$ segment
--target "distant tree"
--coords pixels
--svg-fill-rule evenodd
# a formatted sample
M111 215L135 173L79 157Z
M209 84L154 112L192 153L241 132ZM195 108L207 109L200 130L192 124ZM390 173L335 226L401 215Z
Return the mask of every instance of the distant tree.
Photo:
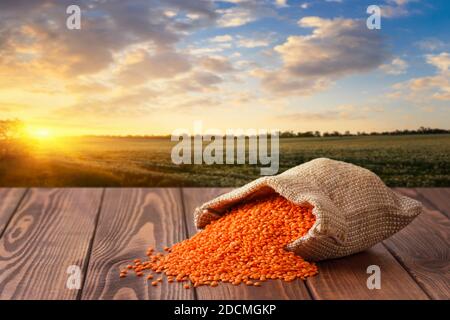
M22 144L20 140L23 134L23 130L24 124L19 120L16 119L12 120L0 120L0 158L11 156Z
M333 136L337 137L341 136L341 133L337 131L333 131L331 134L331 136Z
M296 135L298 137L314 137L314 133L312 131L308 131L306 132L297 132Z
M295 135L293 131L284 131L280 133L280 138L290 138L295 137Z

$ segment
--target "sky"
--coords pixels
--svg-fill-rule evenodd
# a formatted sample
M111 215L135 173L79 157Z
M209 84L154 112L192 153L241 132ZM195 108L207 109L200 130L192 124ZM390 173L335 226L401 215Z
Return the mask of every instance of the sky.
M430 1L420 0L223 0L129 0L52 1L46 0L0 0L0 119L19 118L32 128L50 131L56 135L100 134L115 135L169 134L177 129L193 130L194 121L202 121L204 128L231 129L243 128L306 131L379 131L399 129L416 129L421 126L450 129L450 2L445 0ZM76 3L81 9L81 30L71 30L66 27L67 7ZM378 5L381 9L381 29L369 30L366 25L368 5Z

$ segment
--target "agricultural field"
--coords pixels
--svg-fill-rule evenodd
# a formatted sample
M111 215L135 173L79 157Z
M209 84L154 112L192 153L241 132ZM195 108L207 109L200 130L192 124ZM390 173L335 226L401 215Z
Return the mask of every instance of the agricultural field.
M174 165L170 158L172 147L176 144L168 139L158 138L77 137L79 138L60 138L56 141L37 141L16 154L0 159L0 186L7 187L28 186L55 187L102 186L150 187L211 186L223 187L228 186L239 186L260 176L259 165ZM377 136L310 138L288 138L280 140L280 172L315 158L324 157L350 162L362 166L375 172L390 186L417 187L450 187L450 135L411 135L409 136Z

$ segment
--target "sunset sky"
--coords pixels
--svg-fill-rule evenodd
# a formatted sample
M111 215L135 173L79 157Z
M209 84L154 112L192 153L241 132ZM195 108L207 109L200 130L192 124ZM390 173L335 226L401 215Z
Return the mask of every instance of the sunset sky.
M285 0L204 0L58 1L0 0L0 119L19 118L32 127L58 134L156 134L169 133L178 128L192 129L194 120L202 120L205 128L254 128L332 131L376 131L398 129L415 129L422 126L450 129L450 1L400 0L307 0L303 1ZM382 6L381 30L369 30L366 26L366 7L372 3ZM81 30L66 29L66 7L77 3L82 9Z

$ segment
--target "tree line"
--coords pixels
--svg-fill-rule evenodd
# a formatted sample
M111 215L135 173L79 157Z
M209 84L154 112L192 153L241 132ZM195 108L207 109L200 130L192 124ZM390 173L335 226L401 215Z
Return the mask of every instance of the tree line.
M375 131L371 132L359 131L355 133L348 131L343 132L335 131L328 132L328 131L323 132L317 131L294 132L293 130L281 131L279 133L280 138L317 137L340 137L363 136L386 136L409 135L447 134L450 134L450 130L445 129L431 128L423 126L416 130L400 130L376 132ZM23 135L24 123L17 119L8 120L10 119L2 120L0 118L0 143L3 142L3 148L5 144L17 139ZM119 136L115 135L104 135L101 137L108 137L115 138L119 137L124 138L170 138L170 135L123 135Z
M355 133L351 133L350 131L341 132L337 131L327 132L314 131L298 132L294 132L293 130L280 132L280 138L285 138L308 137L339 137L362 136L386 136L409 135L416 135L439 134L449 134L450 130L434 128L421 127L416 130L407 130L409 129L401 130L374 132L376 131L371 132L359 131Z

